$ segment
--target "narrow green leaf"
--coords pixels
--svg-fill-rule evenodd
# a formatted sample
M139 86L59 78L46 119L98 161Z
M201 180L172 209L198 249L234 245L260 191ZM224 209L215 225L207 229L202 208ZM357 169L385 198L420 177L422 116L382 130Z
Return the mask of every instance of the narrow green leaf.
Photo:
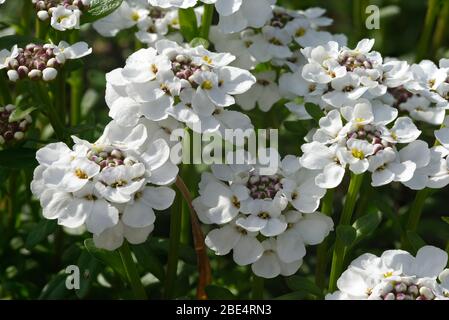
M379 212L373 212L364 215L355 221L352 226L354 227L357 233L356 235L358 240L371 234L379 225L382 220L382 214Z
M69 290L67 290L66 283L67 276L63 271L52 278L49 283L45 286L41 293L39 297L40 300L57 300L65 298L70 294Z
M147 270L163 283L165 276L165 271L163 266L156 255L153 254L149 246L145 244L139 245L133 245L131 248L136 257L139 264L146 270Z
M308 294L312 294L316 296L321 297L323 294L320 288L312 281L307 278L300 276L293 275L285 279L288 287L295 292L302 292L306 295Z
M37 109L36 107L31 107L24 109L19 106L10 114L9 121L12 122L19 121L23 119Z
M95 281L98 274L101 268L100 269L99 261L92 256L87 250L83 250L78 260L77 265L80 270L80 288L76 290L76 295L81 299L85 298L89 292L92 285Z
M195 12L193 8L190 8L186 9L179 9L178 12L179 21L181 29L181 32L185 39L189 42L193 40L196 36L198 33L198 24Z
M100 261L107 266L111 267L119 276L126 281L127 278L120 256L117 251L109 251L97 248L94 244L92 239L87 239L83 242L86 248L91 255Z
M214 285L210 285L205 288L208 298L212 300L232 300L236 299L236 298L233 293L226 288Z
M197 37L195 37L190 41L190 45L191 47L195 47L202 46L207 49L210 45L209 41L205 39Z
M33 248L38 244L45 240L48 236L56 231L57 224L56 220L51 220L46 219L39 221L39 222L36 226L28 235L26 240L25 245L27 249L31 249Z
M415 253L421 248L426 245L425 241L414 231L407 231L406 236L408 241L412 248Z
M445 222L449 224L449 217L445 216L441 217L441 219Z
M343 244L347 247L351 246L354 242L356 238L357 234L356 230L353 226L343 225L339 225L336 230L337 238L341 240Z
M283 124L286 129L287 130L291 132L300 134L302 136L306 136L308 131L307 125L306 127L304 121L297 120L299 121L287 121L283 122Z
M88 11L82 15L82 23L93 22L102 18L110 14L114 11L119 8L123 1L124 0L92 0Z
M323 117L326 115L324 113L318 105L311 103L305 103L305 108L309 115L317 122Z
M299 300L304 299L307 295L307 293L303 291L295 291L297 292L293 292L282 295L275 298L273 299L276 300Z

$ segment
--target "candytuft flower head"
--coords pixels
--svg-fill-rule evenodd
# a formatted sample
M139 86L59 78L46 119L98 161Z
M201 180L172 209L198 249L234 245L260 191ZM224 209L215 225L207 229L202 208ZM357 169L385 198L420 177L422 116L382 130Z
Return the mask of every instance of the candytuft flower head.
M64 41L60 41L59 45L51 44L29 44L22 48L18 47L17 45L12 48L11 52L5 49L0 52L0 69L6 69L9 80L15 82L21 79L28 78L32 80L43 80L47 82L54 80L57 76L58 72L68 60L78 59L91 54L92 50L85 42L80 42L70 45Z
M0 107L0 146L11 143L15 141L19 141L23 139L27 130L32 122L32 119L30 115L26 115L20 119L11 119L16 106L10 104L4 107Z
M45 21L50 19L50 25L55 29L59 31L63 31L80 28L80 19L83 12L88 10L91 2L91 0L32 0L32 1L37 12L37 16L40 20Z
M95 144L73 137L75 144L72 149L61 143L51 144L39 150L36 155L39 165L35 170L31 188L33 193L41 202L44 217L48 219L57 219L59 224L69 228L75 228L85 225L88 231L93 233L96 246L110 250L120 247L125 238L131 243L139 243L144 242L152 230L156 218L153 210L165 210L172 204L175 194L173 190L165 186L175 181L178 169L169 161L169 147L164 139L149 137L147 128L143 123L131 128L125 128L112 121L105 129L104 134Z
M315 186L315 173L301 168L298 157L288 156L283 159L280 167L274 174L266 175L261 173L261 167L257 165L212 165L212 173L203 173L199 188L200 196L192 202L201 221L206 224L218 224L219 227L210 231L206 238L206 244L218 255L227 255L232 249L234 261L240 265L252 265L252 270L256 275L266 278L273 278L280 274L287 276L297 272L306 253L305 245L314 245L320 243L333 228L333 221L328 217L315 211L326 190Z
M414 257L404 250L387 250L380 257L367 253L354 260L338 280L337 285L339 290L326 296L326 300L436 300L447 299L447 283L448 269L443 270L446 266L448 257L446 252L433 246L425 246L420 249ZM442 284L437 282L438 276Z

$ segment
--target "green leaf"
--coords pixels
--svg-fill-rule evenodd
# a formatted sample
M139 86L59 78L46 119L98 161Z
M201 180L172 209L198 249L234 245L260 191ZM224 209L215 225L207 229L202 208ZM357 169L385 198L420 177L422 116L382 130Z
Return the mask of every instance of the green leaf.
M297 120L299 121L287 121L283 122L283 124L286 129L287 130L291 132L296 133L302 136L306 136L308 132L308 129L306 125L305 126L305 121Z
M324 113L318 105L311 103L305 103L305 108L309 115L317 122L319 122L320 119L326 115Z
M214 285L210 285L205 288L208 298L212 300L233 300L237 298L232 293L232 292L226 288Z
M379 225L382 220L382 214L379 212L372 212L367 214L366 214L356 220L352 226L354 227L357 233L356 235L358 240L371 234Z
M145 244L139 245L133 245L131 249L135 255L139 264L146 270L147 270L152 274L159 280L163 282L165 278L165 271L163 266L156 255L153 254L150 250L151 250L149 246Z
M12 122L19 121L23 119L28 115L37 109L36 107L31 107L24 109L23 109L19 106L10 114L9 121Z
M39 299L48 300L57 300L65 298L69 295L70 291L67 289L66 284L67 275L63 272L58 274L50 280L50 281L44 288L39 297Z
M36 226L28 235L26 240L25 245L27 249L31 249L33 248L38 244L45 240L48 236L56 231L57 224L56 220L52 220L44 219L39 222Z
M449 224L449 217L445 216L441 217L441 219L445 222Z
M92 285L95 281L98 274L101 268L100 269L99 261L92 256L87 250L83 250L77 262L77 266L79 267L80 273L80 288L76 290L76 295L81 299L85 298L89 292Z
M35 167L37 164L36 157L35 159L36 150L27 148L18 148L14 149L0 150L0 167L3 167L11 169L20 169L30 167Z
M320 297L323 295L322 291L314 282L309 279L305 277L295 275L290 277L286 278L286 282L288 287L295 292L302 292L306 295L308 294L312 294L318 297Z
M114 11L119 8L123 1L124 0L92 0L88 11L82 15L82 23L93 22L102 18L110 14Z
M117 251L109 251L95 247L92 239L87 239L83 242L88 252L95 258L100 261L107 266L111 267L119 276L126 281L127 277L119 254Z
M178 11L179 21L181 29L181 32L185 39L189 42L193 40L196 36L198 33L198 24L195 12L193 8L190 8L186 9L179 9Z
M353 226L343 225L339 225L336 230L337 237L341 242L342 240L343 245L347 247L351 246L354 242L356 238L357 234L356 230Z
M190 45L191 47L195 47L202 46L207 49L210 45L209 41L205 39L199 37L195 37L190 41Z
M407 239L412 248L415 253L421 248L426 245L425 241L414 231L410 231L409 229L406 234Z

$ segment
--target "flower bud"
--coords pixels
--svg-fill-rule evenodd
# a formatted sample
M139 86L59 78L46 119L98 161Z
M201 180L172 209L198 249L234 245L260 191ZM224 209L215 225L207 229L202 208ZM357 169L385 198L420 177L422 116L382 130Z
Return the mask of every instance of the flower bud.
M19 73L15 70L8 70L7 74L10 81L16 82L20 77L19 78Z
M37 18L38 16L39 20L44 21L48 19L49 19L49 15L48 11L44 10L41 10L37 12Z
M41 78L42 76L42 71L35 69L31 70L28 74L28 77L33 80L36 80Z
M57 76L58 73L56 69L51 67L49 68L45 68L43 71L43 80L45 81L49 81L54 80Z

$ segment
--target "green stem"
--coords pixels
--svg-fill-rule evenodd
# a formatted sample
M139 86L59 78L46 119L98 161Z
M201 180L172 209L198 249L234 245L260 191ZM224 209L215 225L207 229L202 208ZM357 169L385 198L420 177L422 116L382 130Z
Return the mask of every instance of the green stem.
M164 299L170 299L174 298L175 286L177 275L179 255L179 249L181 238L182 210L182 198L179 190L178 189L174 203L171 209L170 224L169 250L165 283Z
M263 300L264 298L264 279L255 275L253 275L253 280L252 295L252 299L257 300Z
M428 6L426 15L424 25L419 42L418 47L416 58L416 61L420 61L425 58L429 51L429 47L430 41L434 28L434 26L439 7L439 0L428 0Z
M433 54L437 53L438 49L441 47L444 37L445 32L447 27L447 23L449 18L449 0L444 0L444 3L440 14L439 17L434 35L433 42Z
M207 40L209 39L209 33L213 18L214 12L214 8L215 8L213 4L205 4L204 7L204 12L202 17L202 21L200 33L200 37Z
M130 248L126 241L125 241L119 249L119 253L126 273L129 283L130 284L136 299L141 300L147 300L147 295L143 286L140 279L137 269L132 257Z
M317 261L315 273L315 280L316 284L319 288L324 289L325 285L326 268L328 263L328 248L329 246L327 238L317 247ZM329 189L323 199L322 202L321 212L328 216L332 216L333 206L334 193L334 189Z
M83 71L84 70L81 69L72 71L70 77L69 81L70 87L70 122L71 126L75 126L79 124L81 120L81 104L83 89ZM71 43L77 43L79 36L78 30L74 30L71 35L70 38Z
M9 88L8 83L3 73L1 74L0 75L0 94L1 94L0 98L2 98L2 103L5 105L10 104L12 103L12 99Z
M350 225L355 206L358 194L360 190L363 180L364 174L356 175L352 173L347 195L345 201L344 205L340 219L339 225ZM341 274L346 253L346 248L343 242L337 237L333 254L330 278L329 283L329 292L334 292L336 289L336 284L338 279Z

